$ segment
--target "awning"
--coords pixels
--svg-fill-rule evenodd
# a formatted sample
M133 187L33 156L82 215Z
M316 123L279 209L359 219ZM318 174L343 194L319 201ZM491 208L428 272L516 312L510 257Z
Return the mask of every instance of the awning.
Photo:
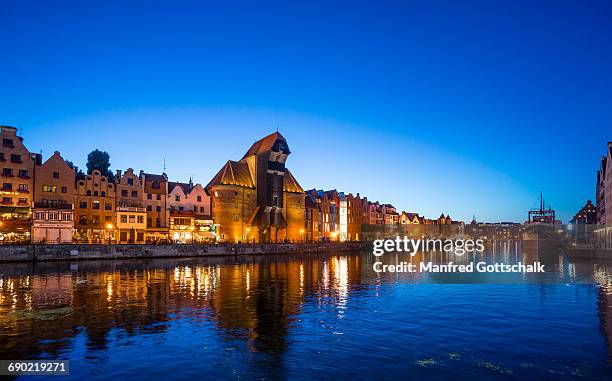
M0 213L11 213L24 214L29 213L31 209L29 207L25 207L5 206L0 206Z

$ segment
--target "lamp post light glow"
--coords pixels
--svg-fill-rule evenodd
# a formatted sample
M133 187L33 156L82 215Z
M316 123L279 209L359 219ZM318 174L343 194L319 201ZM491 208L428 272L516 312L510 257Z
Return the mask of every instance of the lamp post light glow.
M331 233L332 238L335 239L336 239L337 235L338 237L337 231L336 233L335 231Z
M111 242L111 235L113 228L114 227L112 223L108 223L106 227L108 231L108 243L110 246Z
M300 229L300 235L303 243L304 241L305 243L304 234L304 229Z

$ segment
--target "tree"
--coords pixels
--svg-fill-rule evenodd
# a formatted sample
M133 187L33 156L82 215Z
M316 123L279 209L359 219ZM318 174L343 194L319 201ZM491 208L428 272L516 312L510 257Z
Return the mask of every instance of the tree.
M98 170L102 175L107 177L110 181L114 181L114 177L111 171L109 170L110 166L110 156L107 152L96 149L88 154L86 166L87 166L87 174L91 174L94 170Z
M66 163L70 168L75 170L76 172L75 181L77 181L85 178L85 173L80 169L76 166L75 167L74 163L68 160L65 160Z

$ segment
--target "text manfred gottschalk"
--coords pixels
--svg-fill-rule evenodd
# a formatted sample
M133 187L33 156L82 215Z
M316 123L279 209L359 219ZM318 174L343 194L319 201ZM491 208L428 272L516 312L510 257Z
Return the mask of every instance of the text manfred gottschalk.
M471 273L475 272L484 273L545 273L545 266L539 262L535 262L527 264L520 262L510 264L506 263L488 263L484 261L474 261L462 263L455 263L450 260L444 263L440 263L429 261L421 261L415 262L401 261L391 264L375 261L373 265L373 270L378 273L387 272L393 272L414 273L419 272L442 273ZM480 239L473 240L469 239L437 239L423 238L417 239L398 236L394 239L379 239L373 241L373 255L380 259L384 254L393 253L403 253L410 254L413 258L417 253L440 252L461 257L467 254L481 254L485 251L484 241Z

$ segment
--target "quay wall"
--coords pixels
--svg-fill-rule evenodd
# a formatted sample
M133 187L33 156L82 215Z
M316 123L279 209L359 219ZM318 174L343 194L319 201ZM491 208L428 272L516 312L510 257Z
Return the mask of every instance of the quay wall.
M0 246L0 262L20 262L29 261L33 262L44 261L111 259L179 258L246 255L297 254L361 251L366 245L360 242L343 242L341 243L292 243L270 244L199 244L195 245L181 244L149 245L145 244L123 245L86 244L28 245L10 245Z

